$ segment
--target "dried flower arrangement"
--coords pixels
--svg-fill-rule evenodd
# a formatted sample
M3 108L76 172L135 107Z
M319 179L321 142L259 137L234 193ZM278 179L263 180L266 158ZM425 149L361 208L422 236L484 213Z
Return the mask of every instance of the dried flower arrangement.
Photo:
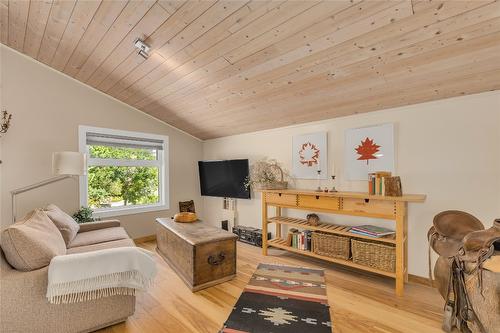
M279 163L274 159L270 159L264 158L252 164L250 168L250 175L245 182L245 186L247 189L251 187L255 189L286 189L288 186L288 182L284 179L289 179L289 174L287 170L281 167Z

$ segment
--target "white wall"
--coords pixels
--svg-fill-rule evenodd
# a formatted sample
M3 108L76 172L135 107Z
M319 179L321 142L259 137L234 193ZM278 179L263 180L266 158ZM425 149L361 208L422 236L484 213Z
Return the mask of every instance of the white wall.
M426 234L436 213L449 209L457 209L469 212L481 219L485 225L490 226L494 218L500 217L500 91L495 91L369 113L306 124L204 141L204 159L250 158L250 162L263 157L276 158L290 170L292 135L320 131L328 131L329 166L335 161L335 171L338 177L337 188L341 190L353 190L366 191L366 182L351 182L346 180L343 159L344 133L346 129L391 122L396 124L396 173L401 176L404 192L428 194L425 204L409 204L409 273L422 276L427 276L427 245ZM261 225L260 193L253 193L253 200L238 200L239 224L257 227ZM221 199L204 197L204 218L217 224L221 219ZM338 223L354 224L367 222L362 218L351 218L343 216L321 215L322 219ZM301 180L296 182L295 188L315 189L316 181ZM331 182L323 181L324 186L331 186ZM388 220L383 224L391 226Z
M13 114L12 127L1 139L1 158L4 162L1 166L1 179L2 227L11 223L10 191L51 177L51 160L52 152L69 150L78 151L78 125L83 125L160 134L169 136L170 182L170 210L145 213L119 217L129 233L134 238L154 234L154 221L156 217L169 217L178 211L178 201L183 200L194 199L198 211L202 211L202 203L199 193L197 162L202 156L202 144L199 140L132 108L40 63L34 61L2 45L0 49L1 65L1 106ZM18 217L34 208L53 202L69 212L75 212L79 207L77 182L70 180L65 181L19 196Z
M137 237L154 234L154 217L168 217L177 211L177 201L194 198L199 214L208 222L219 225L221 218L221 200L216 198L200 198L197 165L198 159L248 158L252 161L265 156L278 159L290 169L292 135L328 130L330 166L334 160L338 180L337 187L342 190L366 190L365 182L347 182L343 162L344 133L345 129L390 122L396 123L396 171L402 177L404 192L409 193L424 193L429 196L424 204L411 204L409 208L409 273L426 276L426 233L435 214L445 209L460 209L474 214L489 226L500 214L500 92L491 92L295 126L210 140L204 143L24 56L0 45L1 69L0 105L13 114L12 128L0 140L0 151L1 221L2 227L10 223L10 190L51 177L51 155L53 151L78 150L78 124L168 135L170 139L170 210L119 217L131 235ZM78 209L78 187L76 182L67 181L19 197L19 214L52 201L70 212ZM243 225L260 226L260 196L257 192L252 200L238 200L239 223ZM321 215L323 219L338 223L352 224L366 222L357 218ZM315 181L302 180L293 185L298 188L315 188ZM323 186L332 185L325 181Z

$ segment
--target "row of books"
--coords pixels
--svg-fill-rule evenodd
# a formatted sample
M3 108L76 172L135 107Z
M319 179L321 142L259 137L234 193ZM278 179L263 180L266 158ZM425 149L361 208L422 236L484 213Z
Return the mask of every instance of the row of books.
M288 231L287 241L288 245L292 247L300 250L304 250L311 251L312 247L311 240L312 231L308 230L300 231L297 229L293 228Z
M369 225L364 225L360 226L353 227L348 231L351 233L365 236L378 238L386 236L395 234L395 231L391 230L390 229L377 226Z
M380 171L380 172L369 173L368 188L368 193L374 195L386 195L386 192L385 179L391 177L391 172Z

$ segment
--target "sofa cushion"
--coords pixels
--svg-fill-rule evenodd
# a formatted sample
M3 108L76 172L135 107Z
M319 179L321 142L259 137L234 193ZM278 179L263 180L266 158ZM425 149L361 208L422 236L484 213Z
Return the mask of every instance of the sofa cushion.
M67 254L81 253L94 251L113 248L122 247L134 247L135 245L134 241L132 239L128 238L127 239L123 239L112 241L96 244L82 246L74 247L67 249Z
M38 269L47 266L50 262L52 258L58 255L64 255L66 252L66 246L61 234L43 210L37 209L29 214L22 220L11 225L2 231L1 236L2 248L9 264L18 270L25 271L29 271Z
M111 227L111 228L107 228L78 233L68 247L71 248L89 245L102 243L117 240L130 238L123 227Z
M80 227L76 221L69 215L63 211L55 205L51 204L44 209L46 213L59 230L67 246L68 246L75 237L78 232Z

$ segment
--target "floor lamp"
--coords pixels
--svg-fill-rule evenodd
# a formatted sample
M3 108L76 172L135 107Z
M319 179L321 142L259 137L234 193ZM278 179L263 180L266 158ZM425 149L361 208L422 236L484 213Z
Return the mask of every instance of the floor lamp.
M74 152L54 152L52 158L52 166L54 177L28 186L11 191L12 203L12 214L13 224L16 220L16 195L26 192L69 178L85 175L86 173L86 158L85 154Z

